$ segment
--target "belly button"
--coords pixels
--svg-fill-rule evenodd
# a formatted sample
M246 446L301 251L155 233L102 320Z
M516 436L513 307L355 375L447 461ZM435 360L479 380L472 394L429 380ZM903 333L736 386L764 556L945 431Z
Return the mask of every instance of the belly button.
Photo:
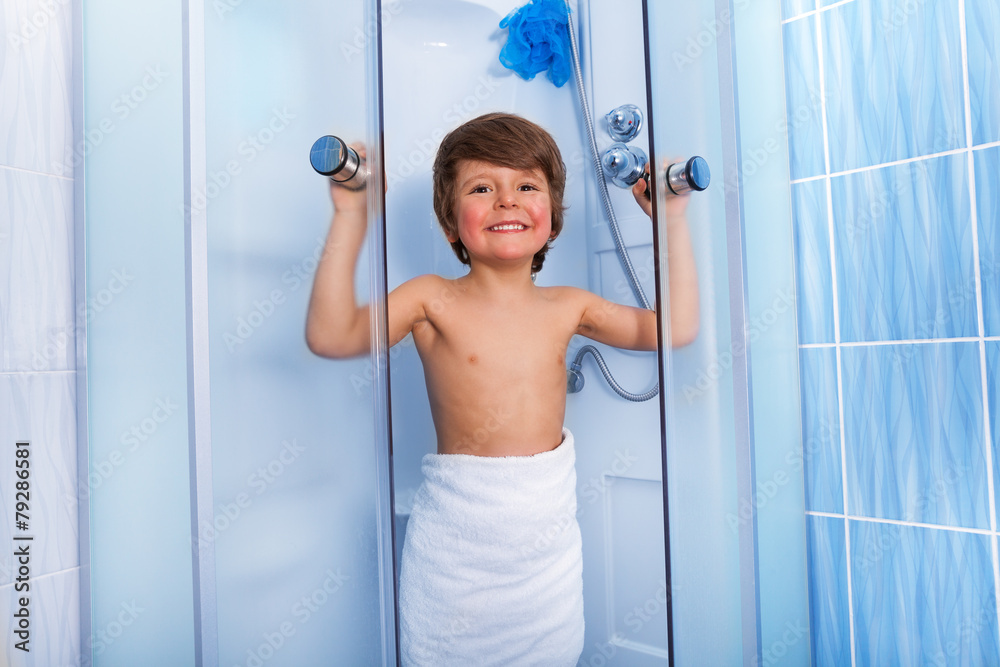
M473 364L477 363L478 359L476 355L475 356L474 354L469 356L469 364Z

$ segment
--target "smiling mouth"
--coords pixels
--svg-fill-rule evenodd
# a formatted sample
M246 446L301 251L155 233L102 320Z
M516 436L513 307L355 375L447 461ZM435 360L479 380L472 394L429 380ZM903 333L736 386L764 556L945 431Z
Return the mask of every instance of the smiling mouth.
M504 223L489 227L487 231L504 232L521 231L527 229L525 225L518 223Z

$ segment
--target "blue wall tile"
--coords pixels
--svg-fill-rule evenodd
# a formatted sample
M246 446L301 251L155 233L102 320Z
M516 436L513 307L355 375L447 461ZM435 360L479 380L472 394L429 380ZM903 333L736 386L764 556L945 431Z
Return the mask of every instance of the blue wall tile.
M993 476L997 516L1000 517L1000 493L995 492L1000 488L1000 452L998 446L1000 442L1000 423L998 423L998 415L1000 415L1000 374L1000 342L992 341L985 342L987 368L988 398L987 409L990 428L993 466Z
M974 270L966 156L959 154L832 178L831 193L833 201L841 340L847 342L919 339L978 335L974 283ZM971 285L973 298L964 297Z
M970 533L858 521L850 521L852 584L856 656L856 666L913 665L1000 665L997 632L997 614L989 536Z
M816 37L816 20L814 16L786 23L783 30L786 91L786 119L789 131L789 149L790 171L792 179L796 179L825 174L824 141L822 125L822 103Z
M810 596L810 618L812 634L812 664L816 667L837 667L851 664L850 641L850 624L847 588L847 557L845 539L844 520L818 516L807 516Z
M1000 4L995 1L966 2L965 7L966 16L970 103L973 144L977 145L1000 140L1000 36Z
M964 93L957 2L945 0L858 0L822 12L824 61L831 171L836 172L934 153L965 146Z
M803 182L792 185L793 216L795 236L798 324L799 344L835 342L829 231L825 180Z
M849 508L854 515L973 528L989 528L987 474L983 443L982 392L978 343L968 342L846 347L842 349L844 420Z
M843 493L841 465L841 442L837 383L836 350L832 348L806 348L800 350L800 382L802 406L802 433L806 491L806 510L843 514Z
M974 152L974 162L976 189L978 228L978 239L985 336L1000 336L1000 196L998 192L997 179L1000 172L1000 148L991 148ZM974 298L974 285L971 290L966 290L966 294L971 291Z

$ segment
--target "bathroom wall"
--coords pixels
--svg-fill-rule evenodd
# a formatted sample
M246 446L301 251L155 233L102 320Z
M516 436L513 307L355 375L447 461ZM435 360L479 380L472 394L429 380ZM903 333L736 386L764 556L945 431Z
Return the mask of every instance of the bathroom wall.
M74 132L74 3L9 0L0 7L0 138L0 366L0 505L5 509L0 520L0 608L4 617L0 639L0 663L7 665L77 665L80 654L80 549L77 507L77 339L87 315L74 309L76 285L74 197L75 171L71 160ZM30 489L29 524L26 531L14 524L15 441L30 440ZM13 614L18 610L18 598L29 596L30 631L29 654L17 649ZM30 591L14 591L14 581L20 574L13 553L15 544L29 544ZM14 543L12 536L34 536L31 542Z
M997 440L997 382L1000 377L1000 294L997 289L1000 218L997 175L1000 162L999 4L988 0L853 0L838 2L783 1L785 63L797 269L797 284L814 664L994 664L998 663Z

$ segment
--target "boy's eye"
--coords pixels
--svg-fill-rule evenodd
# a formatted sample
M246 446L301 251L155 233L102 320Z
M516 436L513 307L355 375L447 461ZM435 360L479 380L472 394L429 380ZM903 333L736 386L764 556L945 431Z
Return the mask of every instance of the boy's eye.
M478 185L480 186L476 186L470 191L473 193L484 193L489 191L489 187L485 185Z
M519 187L519 189L524 190L537 190L536 186L532 184L524 184Z

